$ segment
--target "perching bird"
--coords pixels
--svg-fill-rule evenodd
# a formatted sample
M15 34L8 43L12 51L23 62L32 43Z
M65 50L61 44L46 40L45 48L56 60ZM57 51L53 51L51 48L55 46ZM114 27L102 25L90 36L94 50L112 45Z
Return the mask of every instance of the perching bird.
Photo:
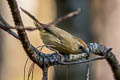
M87 53L89 56L88 49L88 48L85 42L79 38L74 36L67 32L66 31L54 26L53 25L48 27L48 25L40 23L41 24L36 24L36 27L38 27L40 32L40 36L42 40L45 45L53 45L50 47L58 51L62 54L74 54Z
M89 55L89 51L87 50L89 50L85 42L79 38L72 35L64 30L61 29L52 25L48 26L50 25L48 25L40 23L37 19L25 10L21 8L21 10L34 20L35 22L36 27L39 29L40 35L40 36L42 40L45 45L51 45L51 48L55 50L59 51L59 53L64 54L76 54L87 53L88 57Z

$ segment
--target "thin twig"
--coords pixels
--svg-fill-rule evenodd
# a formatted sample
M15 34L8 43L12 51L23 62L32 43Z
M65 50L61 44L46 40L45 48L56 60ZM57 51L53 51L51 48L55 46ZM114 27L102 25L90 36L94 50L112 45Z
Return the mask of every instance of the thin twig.
M72 55L70 55L67 57L68 56L63 56L63 59L61 60L70 61L74 61L79 60L83 58L85 57L82 55L76 55L75 57L75 55L71 57L69 57L70 56ZM9 32L10 31L12 36L15 37L15 38L20 40L17 34L13 31L8 28L11 26L5 26L5 28L2 24L2 27L0 23L0 28L6 31L7 32ZM32 46L35 48L33 45ZM7 24L8 24L8 23L7 22ZM42 52L41 53L42 55ZM43 54L44 54L44 53L43 52ZM54 55L54 54L53 53L53 55ZM56 54L56 56L57 56L57 55ZM33 57L34 59L34 56Z
M90 80L90 63L88 61L87 66L87 71L86 76L86 80Z
M56 25L56 24L61 22L74 16L78 15L80 12L80 8L77 9L77 10L70 13L66 15L55 20L48 24L45 25L48 25L43 27L50 27L52 25ZM26 14L32 19L33 19L34 22L40 25L43 25L43 23L39 22L40 21L27 11L25 9L21 8L22 11ZM36 29L35 27L34 31ZM36 27L37 27L37 26L36 25Z
M0 22L6 26L10 26L9 25L4 19L1 15L0 13Z
M14 22L16 27L23 27L24 26L22 21L18 7L16 0L7 0L8 3L13 17ZM25 30L17 29L18 34L20 38L20 40L22 44L24 49L28 55L33 54L35 51L34 52L31 46L30 48L31 44L30 46L30 41L29 41L26 33ZM32 53L31 54L31 52L32 52Z
M78 64L90 62L96 61L104 59L106 59L106 57L102 56L104 57L98 57L93 59L81 61L69 62L59 62L59 64L64 65L69 65Z
M32 75L31 80L33 80L34 74L34 67L33 65ZM34 64L35 66L35 63Z
M63 21L70 18L79 14L80 10L81 9L77 9L77 10L70 13L64 16L57 19L50 23L46 26L43 27L50 27L50 25L54 25ZM11 26L8 28L13 29L20 29L30 31L39 30L37 29L41 28L36 26L35 28L28 26L30 27L24 27L26 28L22 27L13 27ZM31 14L27 11L20 7L22 11L28 15L30 18L31 16L31 20L32 19L36 22L41 25L43 25L43 24L39 22L37 18L36 18ZM7 26L8 26L8 25L7 24Z
M43 58L46 58L48 60L51 59L51 63L46 63L50 61L45 61L44 59L44 63L43 65L42 63L42 57L41 56L45 56L46 55L41 55L39 54L38 56L36 53L38 52L35 50L38 50L31 45L25 32L25 30L22 30L18 28L17 29L19 37L18 39L21 40L23 46L27 54L32 60L33 61L40 66L43 66L45 64L50 65L57 65L53 63L58 61L56 59L58 58L53 57L53 59L50 58L52 56L54 56L52 55L50 56L51 55L47 55L48 56ZM117 61L115 56L111 53L110 55L108 54L110 56L104 57L103 55L103 57L90 60L87 60L83 62L82 61L72 62L68 63L70 62L60 62L59 60L59 64L63 65L70 64L75 64L88 62L92 61L106 59L107 57L107 61L108 61L110 65L113 70L114 74L115 73L114 76L116 73L114 71L114 69L118 69L116 70L115 71L119 71L120 71L120 69L116 67L118 67L118 61ZM18 8L17 4L15 0L7 0L9 5L11 9L12 14L15 24L16 27L22 27L24 26L22 22L20 14ZM44 72L46 76L42 77L44 78L47 77L46 72L48 71L48 67L44 67L45 71L44 69ZM120 79L119 76L115 76L116 80L119 80ZM2 26L2 27L6 25L3 25L3 22L0 26ZM1 28L8 32L7 30L9 29L6 29L6 30L3 28ZM63 20L61 20L61 19L57 21L59 22ZM116 72L119 74L120 74L119 72ZM104 52L101 53L105 54ZM34 56L33 56L34 54L36 55ZM64 17L63 19L65 19ZM55 22L54 24L56 24ZM13 34L12 32L11 34ZM98 53L100 53L99 51ZM37 59L36 58L37 55ZM39 57L40 57L41 57L40 59ZM49 59L47 58L49 57ZM39 60L41 61L38 61Z
M120 79L119 75L120 73L119 72L120 70L118 61L115 56L111 51L110 54L105 55L108 56L106 58L104 56L103 59L105 58L105 59L107 58L108 63L109 63L114 74L115 79L118 80ZM95 46L91 47L89 46L91 45L88 45L90 50L92 53L93 54L99 55L100 56L104 55L105 56L104 54L106 54L106 51L104 51L104 49L107 50L108 52L108 49L102 45L101 45L97 43L90 43L90 44ZM17 36L14 38L18 37L16 38L19 39L17 34L15 34L17 33L13 34L14 32L10 30L9 31L9 27L5 27L1 24L0 23L0 28L6 31L6 32L11 31L12 32L11 35L13 36ZM86 61L80 62L79 60L79 63L83 63L88 62L90 61ZM52 60L49 61L53 61L51 63L53 62L54 63L54 57ZM79 59L77 58L79 57L72 59L74 60ZM48 54L48 57L53 56L51 55L49 56ZM62 65L66 65L64 64L66 63L62 64ZM98 60L102 60L100 59L98 59ZM54 53L53 55L55 56ZM35 58L34 55L33 57ZM55 58L56 59L57 59L59 58ZM39 64L38 62L37 64ZM59 64L61 64L60 62ZM54 65L56 65L55 63ZM3 29L3 27L4 27L4 28ZM96 49L96 50L95 51L95 49ZM43 54L44 54L44 53L43 52ZM47 58L47 57L46 56L46 58ZM66 57L65 56L65 58L66 58ZM69 59L68 58L68 60L69 60ZM55 60L55 61L56 61L57 60ZM66 59L66 61L67 61L67 60ZM94 61L94 60L93 59L93 61ZM67 66L67 63L66 64ZM77 62L77 64L78 64L78 63ZM96 60L97 60L97 59L96 59Z
M56 25L56 24L61 22L74 16L78 15L80 12L80 8L78 8L78 9L72 12L71 12L64 16L59 18L48 24L49 25Z
M16 29L14 30L18 29L30 31L38 30L40 28L37 27L35 28L31 26L25 26L25 28L21 27L17 27L9 26L9 29Z
M28 76L27 80L29 80L30 76L34 69L34 63L32 63L29 69Z
M21 10L25 13L32 19L36 22L40 24L41 24L38 19L34 17L34 16L24 9L20 7Z
M84 80L89 80L90 78L90 62L89 62L85 65L87 66L86 73L86 78L85 76L86 79ZM88 60L91 58L89 57L85 58Z
M7 32L14 37L18 39L19 39L18 35L13 31L9 29L9 25L0 14L0 22L3 24L0 24L0 28L1 28Z
M42 53L39 52L38 49L37 49L33 46L31 45L27 35L25 31L26 30L17 29L18 34L21 42L25 51L26 51L26 53L33 62L35 62L39 67L40 65L38 59L39 58L41 57L42 59L42 56L37 56L39 55L37 54L41 55L40 54L42 55ZM16 27L24 27L20 14L17 3L15 0L7 0L8 3L13 17L15 24Z
M28 57L27 59L24 66L24 80L25 80L26 69L27 63L29 59Z

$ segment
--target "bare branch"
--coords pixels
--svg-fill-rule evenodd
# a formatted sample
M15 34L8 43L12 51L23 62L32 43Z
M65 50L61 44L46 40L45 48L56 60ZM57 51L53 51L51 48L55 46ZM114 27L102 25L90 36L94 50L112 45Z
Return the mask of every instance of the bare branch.
M86 58L87 55L85 54L80 54L76 55L63 55L63 57L61 59L57 58L62 61L67 61L65 62L70 61L68 62L72 61L76 61L79 60L83 58ZM2 24L0 24L0 28L6 31L7 32L11 32L11 35L20 40L17 34L13 31L8 28L12 28L9 26L3 26L7 24L10 25L6 22L4 25L0 19L0 21ZM56 56L55 60L58 56L59 55L53 54L54 58ZM41 52L40 53L39 53L38 49L37 52L40 54L41 53L41 55L45 54ZM35 49L35 47L33 45L32 47ZM18 29L23 29L21 27ZM31 57L36 58L34 56ZM45 55L47 55L49 57L46 53ZM3 20L5 21L4 18ZM2 17L2 16L1 15L1 17ZM13 34L14 33L16 34ZM36 49L37 49L37 48L36 47ZM51 56L51 55L50 54L50 56ZM54 62L54 59L53 60Z
M85 63L89 62L96 61L104 59L106 59L106 57L102 56L104 57L99 57L92 59L80 61L82 60L79 61L71 62L59 62L59 64L64 65L69 65L78 64Z
M17 29L30 31L38 30L39 28L38 27L34 28L31 26L32 27L28 26L25 26L25 28L23 27L19 27L9 26L9 29L15 29L16 30Z
M87 63L87 71L86 76L86 80L90 80L90 65L91 64Z
M117 59L113 53L111 52L108 53L110 54L106 54L108 50L109 49L105 46L98 43L89 43L88 46L90 50L91 54L93 54L101 56L106 56L106 60L109 64L114 75L115 80L120 80L120 75L119 77L120 73L120 65ZM111 48L110 49L111 51Z
M55 20L48 24L45 25L48 25L43 27L50 27L50 25L56 25L56 24L61 22L74 16L78 15L80 12L80 8L77 9L77 10L70 13L66 15ZM22 11L26 14L32 19L33 19L34 22L40 25L43 25L43 23L39 22L40 21L27 11L25 9L21 8ZM36 25L36 27L37 27L37 26Z
M16 33L9 29L8 25L9 27L9 25L3 18L0 14L0 19L1 25L0 23L0 28L4 30L16 38L19 39L18 35Z
M109 49L106 47L100 44L96 43L91 43L89 44L88 45L88 46L90 50L91 55L94 54L101 56L103 56L103 57L99 57L94 59L82 61L79 60L82 59L84 57L85 59L85 55L82 54L81 56L81 54L77 55L63 55L63 57L61 57L57 54L56 53L52 54L45 54L41 52L37 51L37 52L36 56L32 56L30 57L35 58L36 62L36 64L37 64L41 67L45 64L53 66L51 65L57 65L62 64L60 65L73 64L78 64L92 61L106 59L111 67L112 70L114 74L115 79L118 80L119 80L120 76L119 78L120 72L120 65L119 65L117 60L113 53L111 51L109 54L105 54L110 51L108 50L111 50L111 48ZM1 20L0 23L1 21L0 28L6 31L7 32L11 31L12 32L11 35L14 36L16 36L12 33L15 33L9 29L9 26L7 27L6 28L2 22ZM45 61L43 65L43 57L46 61ZM32 46L35 50L36 51L37 49L36 48ZM75 61L76 62L71 62L71 61ZM107 57L104 57L105 55ZM17 39L19 39L18 37ZM38 54L40 55L37 55ZM51 63L48 63L49 62Z
M80 12L80 8L78 8L78 9L70 13L69 13L66 15L57 19L47 25L54 25L63 21L70 18L75 16L79 14Z
M35 48L33 48L35 47L31 45L29 41L26 33L25 30L17 29L17 30L19 37L24 49L31 60L40 66L41 65L37 62L39 61L35 59L39 59L38 58L38 54L42 54L39 52L40 51ZM23 27L24 26L20 15L20 12L19 12L17 4L15 0L7 0L11 10L12 14L15 24L16 27ZM37 58L35 58L36 56ZM40 56L39 57L40 59Z
M35 63L32 63L29 69L28 76L27 80L29 80L30 76L31 74L33 78L33 74L34 68Z
M25 80L26 72L26 68L28 60L28 57L27 59L24 66L24 80Z
M31 14L27 11L20 7L20 9L32 19L34 19L32 20L38 23L41 24L37 18L36 18Z
M64 55L62 59L59 60L66 61L76 61L80 59L84 58L88 55L84 54L80 54L76 55ZM13 31L9 29L11 27L9 26L3 26L7 24L9 25L6 21L6 24L0 24L0 28L6 31L7 32L11 32L11 35L15 37L15 38L20 40L17 34ZM1 19L0 22L2 22ZM20 28L18 29L23 29L21 28ZM3 18L3 20L4 20L4 19ZM13 34L14 33L16 34ZM47 46L47 45L46 44L46 46ZM34 48L35 48L35 47L34 46ZM41 51L41 53L42 53L42 52ZM44 54L44 53L43 52L43 54ZM34 57L34 56L33 55L33 57Z
M95 54L103 57L100 57L93 59L82 61L79 60L82 58L83 58L83 56L81 57L79 53L79 57L74 56L74 59L72 54L72 58L71 55L67 55L66 57L66 55L60 56L56 53L50 54L45 54L41 52L36 48L32 45L31 45L29 41L26 33L25 30L20 14L20 12L19 12L17 4L15 0L7 0L11 10L12 14L15 24L16 30L17 28L18 35L11 30L9 29L10 25L9 25L5 22L6 21L1 19L3 19L1 16L0 28L4 30L16 38L20 40L24 48L24 49L31 60L36 63L39 67L43 69L43 75L44 73L43 80L47 80L47 75L48 67L50 66L57 65L62 64L60 65L75 64L85 63L88 62L98 60L106 59L111 67L112 70L114 74L114 76L116 80L120 80L120 76L119 78L120 72L120 66L114 54L110 51L109 51L110 49L105 46L101 45L97 43L92 43L88 44L89 49L91 54ZM79 9L78 11L68 14L68 15L58 19L57 20L50 23L47 25L57 24L57 23L69 18L73 16L78 14L80 11ZM38 21L37 21L33 20L36 22L42 24ZM35 18L34 15L33 17ZM70 62L68 61L71 60Z

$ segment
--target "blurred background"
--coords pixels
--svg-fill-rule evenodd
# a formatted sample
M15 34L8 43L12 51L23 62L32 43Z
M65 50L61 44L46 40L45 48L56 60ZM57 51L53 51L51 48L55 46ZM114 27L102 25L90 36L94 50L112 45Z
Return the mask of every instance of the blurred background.
M66 20L61 23L57 24L57 26L71 33L72 34L77 36L87 42L85 43L94 42L98 42L113 48L113 51L118 59L120 60L120 49L119 51L120 45L119 46L120 36L119 38L120 30L120 21L119 23L120 17L120 0L17 0L19 7L23 8L32 14L39 19L40 22L44 23L48 23L59 17L61 17L72 11L76 10L77 8L81 8L81 11L79 15L71 18L71 19ZM0 80L23 80L23 73L25 62L27 58L27 56L22 47L21 43L13 37L4 31L0 29ZM86 76L86 64L78 64L80 65L75 65L57 66L51 67L49 70L49 80L85 80ZM113 80L113 76L109 66L107 62L104 59L100 61L90 63L90 80ZM0 0L0 13L4 18L7 22L14 26L13 21L7 2L5 1L7 0ZM35 31L31 32L27 32L29 39L33 45L37 47L38 46L43 45L42 41L40 39L38 31ZM42 78L42 70L36 65L35 64L34 76L34 80L41 80ZM22 17L23 21L26 26L32 26L34 25L32 20L21 11L20 10ZM29 67L32 62L29 60L26 71L27 73L29 69ZM50 53L52 52L44 47L43 52Z

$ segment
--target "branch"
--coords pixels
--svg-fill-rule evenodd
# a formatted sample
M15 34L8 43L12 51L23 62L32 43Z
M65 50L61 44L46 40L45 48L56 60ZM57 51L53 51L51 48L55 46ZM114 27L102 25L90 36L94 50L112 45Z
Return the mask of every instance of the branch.
M9 33L11 35L17 39L20 40L19 36L14 31L10 30L11 29L11 26L3 18L2 16L0 16L0 28ZM61 61L66 61L66 62L75 61L82 59L82 58L86 58L87 55L86 54L78 54L78 55L64 55L59 60L61 60ZM54 55L54 57L58 57L59 55L57 53L54 54L54 53L51 55L51 54L45 54L45 53L43 53L38 50L37 50L37 48L34 47L33 45L31 44L32 47L33 47L34 50L35 50L35 52L38 52L33 55L38 55L37 58L39 57L39 56L43 58L43 56L47 56L47 57L50 57ZM32 56L32 58L36 58L35 56ZM18 28L22 30L22 28ZM38 63L42 63L42 61ZM54 60L55 58L54 58L53 61L56 61ZM43 55L41 56L41 55ZM36 60L37 61L37 59ZM51 59L52 59L52 58ZM51 60L52 61L52 60Z
M16 38L19 39L18 35L16 33L9 29L8 25L9 27L9 25L3 18L0 14L0 22L1 20L0 28L4 30Z
M76 10L66 15L55 20L48 24L46 24L44 25L43 23L39 22L40 21L27 11L25 9L21 8L22 11L26 14L36 23L40 25L44 26L44 28L49 27L52 25L56 25L56 24L61 22L65 20L75 16L79 14L80 12L80 8L79 8ZM33 28L33 30L39 29L41 27L37 26L36 27L38 28Z
M56 25L56 24L61 22L67 19L71 19L70 18L75 16L79 14L80 12L80 8L78 8L78 9L70 13L69 13L66 15L57 19L47 25Z
M9 26L9 29L16 29L14 30L19 29L28 31L32 31L40 29L38 27L34 28L33 26L25 26L25 28L23 27L17 27L17 28L13 26ZM8 26L7 25L7 27L8 27Z
M37 61L39 60L35 60L38 58L34 58L38 56L38 54L40 54L39 50L38 50L33 46L31 45L29 41L26 33L25 30L22 30L18 28L21 27L22 28L24 26L20 15L20 12L19 12L17 4L15 0L7 0L8 4L9 4L12 15L15 23L15 27L16 26L19 37L20 40L22 44L24 49L31 60L35 62L35 63L39 65Z
M62 57L57 54L58 53L49 54L45 54L41 52L38 51L35 47L31 45L36 53L37 54L33 54L36 55L31 57L33 58L32 61L33 59L36 60L32 62L36 62L36 63L39 67L44 68L43 65L51 66L55 65L59 65L62 64L60 65L73 64L78 64L92 61L106 59L111 67L112 70L115 78L117 80L119 80L120 70L120 68L117 60L113 53L111 52L105 56L105 55L107 52L108 50L109 52L109 48L107 48L107 47L97 43L90 43L89 45L88 43L89 51L91 54L91 55L93 54L101 56L102 56L104 57L100 57L93 59L88 60L80 61L81 59L86 57L85 54L71 55L63 55ZM1 25L0 23L0 28L11 34L12 36L19 40L20 40L17 34L11 30L10 31L9 26L4 26L8 24L9 25L0 15L0 21Z
M89 43L88 46L90 50L91 54L99 55L100 56L104 56L105 55L106 56L106 60L111 68L112 71L114 76L115 80L120 80L120 65L117 59L113 53L111 52L108 53L110 54L106 54L106 52L107 52L109 48L108 48L105 46L98 43Z
M8 25L6 24L4 20L1 20L0 28L1 28L6 31L12 35L16 38L20 40L22 44L24 49L31 60L36 63L39 67L43 69L43 71L45 74L44 78L43 77L43 80L48 78L45 78L47 77L46 73L49 66L57 65L62 64L60 65L73 64L84 63L80 61L80 59L86 57L84 56L80 56L82 54L79 54L79 57L76 55L72 55L72 58L71 55L61 55L63 56L58 55L58 53L49 54L45 54L41 52L36 48L32 45L30 43L27 36L26 32L25 32L23 23L21 19L20 12L19 12L17 4L15 0L7 0L11 10L12 14L15 24L18 34L18 35L13 32L13 31L8 28L8 26L11 27ZM88 44L89 49L91 54L95 54L103 57L97 59L101 59L100 60L103 58L104 59L105 57L111 67L112 70L115 78L116 80L120 80L120 77L117 75L120 75L120 70L118 62L116 58L112 52L108 52L110 53L108 55L107 53L109 50L110 49L105 46L101 45L97 43L92 43ZM62 18L57 21L59 22L63 21L65 19L70 17L65 17L67 18L63 18L63 20L62 19ZM56 24L57 22L53 23L50 24ZM86 61L84 62L89 62L90 60ZM69 61L70 59L70 63L68 63Z
M77 10L70 13L66 15L55 20L50 23L46 26L43 27L50 27L50 25L54 25L63 21L77 15L80 13L80 9L78 8ZM19 27L14 27L9 25L9 29L17 29L21 30L19 29L30 31L38 30L40 28L38 27L33 28L32 26L30 26L32 27L28 26L24 28L23 26ZM36 20L38 19L36 18L31 14L27 11L22 8L19 8L32 19L35 21L33 22L39 23L37 24L44 25L38 21L40 20ZM8 26L7 24L6 26Z

